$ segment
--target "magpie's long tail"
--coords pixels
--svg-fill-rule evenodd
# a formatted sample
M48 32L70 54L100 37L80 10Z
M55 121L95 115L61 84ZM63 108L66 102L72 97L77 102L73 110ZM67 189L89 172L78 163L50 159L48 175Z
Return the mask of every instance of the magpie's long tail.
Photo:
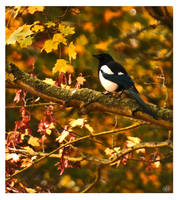
M155 119L157 120L158 119L156 114L152 111L149 105L144 102L136 91L134 91L134 88L130 88L129 90L128 88L129 93L131 94L141 107L142 107L143 111L144 112L150 115Z

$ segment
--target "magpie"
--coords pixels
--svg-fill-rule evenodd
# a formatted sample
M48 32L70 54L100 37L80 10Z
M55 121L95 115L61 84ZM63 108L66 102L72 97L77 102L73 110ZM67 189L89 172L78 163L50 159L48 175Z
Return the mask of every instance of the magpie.
M99 61L98 70L98 74L101 84L107 92L124 92L124 90L127 90L129 93L137 102L141 107L143 111L144 112L150 115L155 119L157 119L157 118L156 114L152 111L148 104L145 103L141 98L138 91L135 86L133 81L125 69L122 65L114 61L114 59L108 54L104 54L106 53L102 54L96 54L92 56L96 57Z

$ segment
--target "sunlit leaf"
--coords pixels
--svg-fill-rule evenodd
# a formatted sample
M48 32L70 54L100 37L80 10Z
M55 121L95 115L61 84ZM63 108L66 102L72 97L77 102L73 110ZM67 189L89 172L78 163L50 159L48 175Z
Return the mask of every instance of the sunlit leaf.
M52 27L55 27L55 23L51 21L48 22L44 24L49 28Z
M80 126L82 128L84 125L86 121L86 119L80 118L79 119L75 119L70 121L70 126L73 127Z
M16 44L14 43L21 41L19 40L24 40L25 38L26 37L31 35L34 33L30 30L31 26L32 25L24 25L20 27L12 33L6 42L8 44Z
M70 42L68 49L68 53L70 62L71 62L71 59L76 59L76 56L77 54L75 50L76 47L75 46L73 43L74 42Z
M25 38L24 39L19 41L20 47L23 48L27 48L29 45L30 47L33 41L33 37L29 36Z
M55 85L55 81L53 79L49 78L44 78L46 79L42 81L44 82L51 85Z
M54 42L63 43L65 45L67 45L67 41L65 37L64 38L63 34L59 33L57 33L53 35L53 40Z
M38 192L34 189L30 188L25 187L27 188L25 188L28 193L35 193Z
M52 73L56 73L57 72L62 73L60 72L67 73L65 72L73 73L74 72L73 67L72 65L67 64L67 61L63 59L58 59L54 67L53 68Z
M65 138L69 135L69 131L65 130L64 130L59 137L56 138L56 141L60 142L59 143L63 142Z
M28 145L29 144L33 146L37 146L36 147L40 146L39 140L40 139L31 135L28 141Z
M59 24L58 28L61 33L65 35L65 36L74 34L75 32L75 28L73 27L67 26L69 25Z
M32 31L36 32L40 32L39 31L41 32L44 31L44 26L40 25L36 25L32 27Z
M30 6L27 8L28 12L28 13L33 14L38 11L38 12L42 12L44 10L44 6Z
M49 53L53 50L57 50L58 48L58 42L51 40L46 40L42 49L41 50L41 51L45 50L48 54Z

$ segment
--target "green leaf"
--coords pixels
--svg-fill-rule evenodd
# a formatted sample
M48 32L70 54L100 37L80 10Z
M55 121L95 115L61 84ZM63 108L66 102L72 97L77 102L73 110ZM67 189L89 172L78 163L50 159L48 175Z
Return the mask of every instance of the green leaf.
M32 35L34 33L30 30L31 26L32 25L25 25L27 24L24 25L20 27L11 34L9 38L6 42L6 44L15 44L15 43L20 41L24 39L28 36Z
M25 39L19 41L20 47L22 48L26 48L31 45L33 41L32 42L33 38L34 37L28 36L30 37L26 37Z

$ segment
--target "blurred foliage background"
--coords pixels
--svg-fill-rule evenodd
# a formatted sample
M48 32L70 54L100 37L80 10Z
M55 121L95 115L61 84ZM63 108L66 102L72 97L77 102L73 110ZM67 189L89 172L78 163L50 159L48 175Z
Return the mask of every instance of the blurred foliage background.
M81 86L96 90L103 91L98 79L97 70L98 63L92 56L92 54L106 52L112 55L114 59L123 65L136 83L136 87L145 101L155 104L161 107L173 108L173 32L172 27L173 7L127 7L6 7L6 58L8 62L14 63L22 70L29 73L33 72L41 79L49 78L55 81L57 78L57 73L53 74L54 67L58 59L65 59L69 66L64 65L64 72L72 74L72 82L70 87L75 87L77 78L82 74L86 81ZM172 192L173 176L172 158L167 158L162 160L160 166L149 169L147 164L141 161L135 160L128 160L126 165L122 164L118 168L109 166L102 171L102 175L99 183L90 192L131 192L135 193L140 192ZM88 184L92 182L94 178L96 167L95 163L85 160L81 161L81 169L75 168L65 169L64 173L60 176L55 165L59 159L52 158L48 158L39 163L37 166L31 168L18 178L27 188L33 188L39 192L78 192ZM78 147L80 152L87 153L99 158L106 158L105 151L106 147L118 146L123 147L128 136L133 136L138 137L143 141L162 141L166 139L168 134L167 130L159 127L148 125L144 125L138 128L121 135L115 136L108 135L95 140L90 140L74 145ZM54 114L60 128L68 124L71 119L85 118L95 132L99 132L113 129L117 127L125 127L132 123L131 119L124 118L121 116L114 116L113 114L94 112L84 115L72 108L61 108L56 105ZM20 118L18 109L11 109L7 107L14 104L13 100L16 92L16 89L6 89L6 129L7 133L13 131L15 126L15 121ZM38 125L45 112L45 107L40 106L27 109L31 114L30 127L32 131L32 135L40 139L41 135L37 131ZM64 33L60 43L56 48L54 43L45 45L45 41L54 39L54 36L57 32L57 27L62 23L70 33ZM54 139L58 136L50 134L45 143L45 152L49 152L59 145ZM160 155L169 153L168 148L153 150L146 151L145 157L149 157L154 151L159 151ZM84 128L74 128L75 132L81 136L87 134L88 130ZM27 104L31 104L37 98L27 94ZM24 25L22 35L13 35L16 30ZM31 147L36 151L41 151L41 147L32 144ZM74 151L74 156L79 155ZM22 146L25 146L27 142L24 142ZM30 28L27 26L34 24ZM44 102L41 98L40 102Z

